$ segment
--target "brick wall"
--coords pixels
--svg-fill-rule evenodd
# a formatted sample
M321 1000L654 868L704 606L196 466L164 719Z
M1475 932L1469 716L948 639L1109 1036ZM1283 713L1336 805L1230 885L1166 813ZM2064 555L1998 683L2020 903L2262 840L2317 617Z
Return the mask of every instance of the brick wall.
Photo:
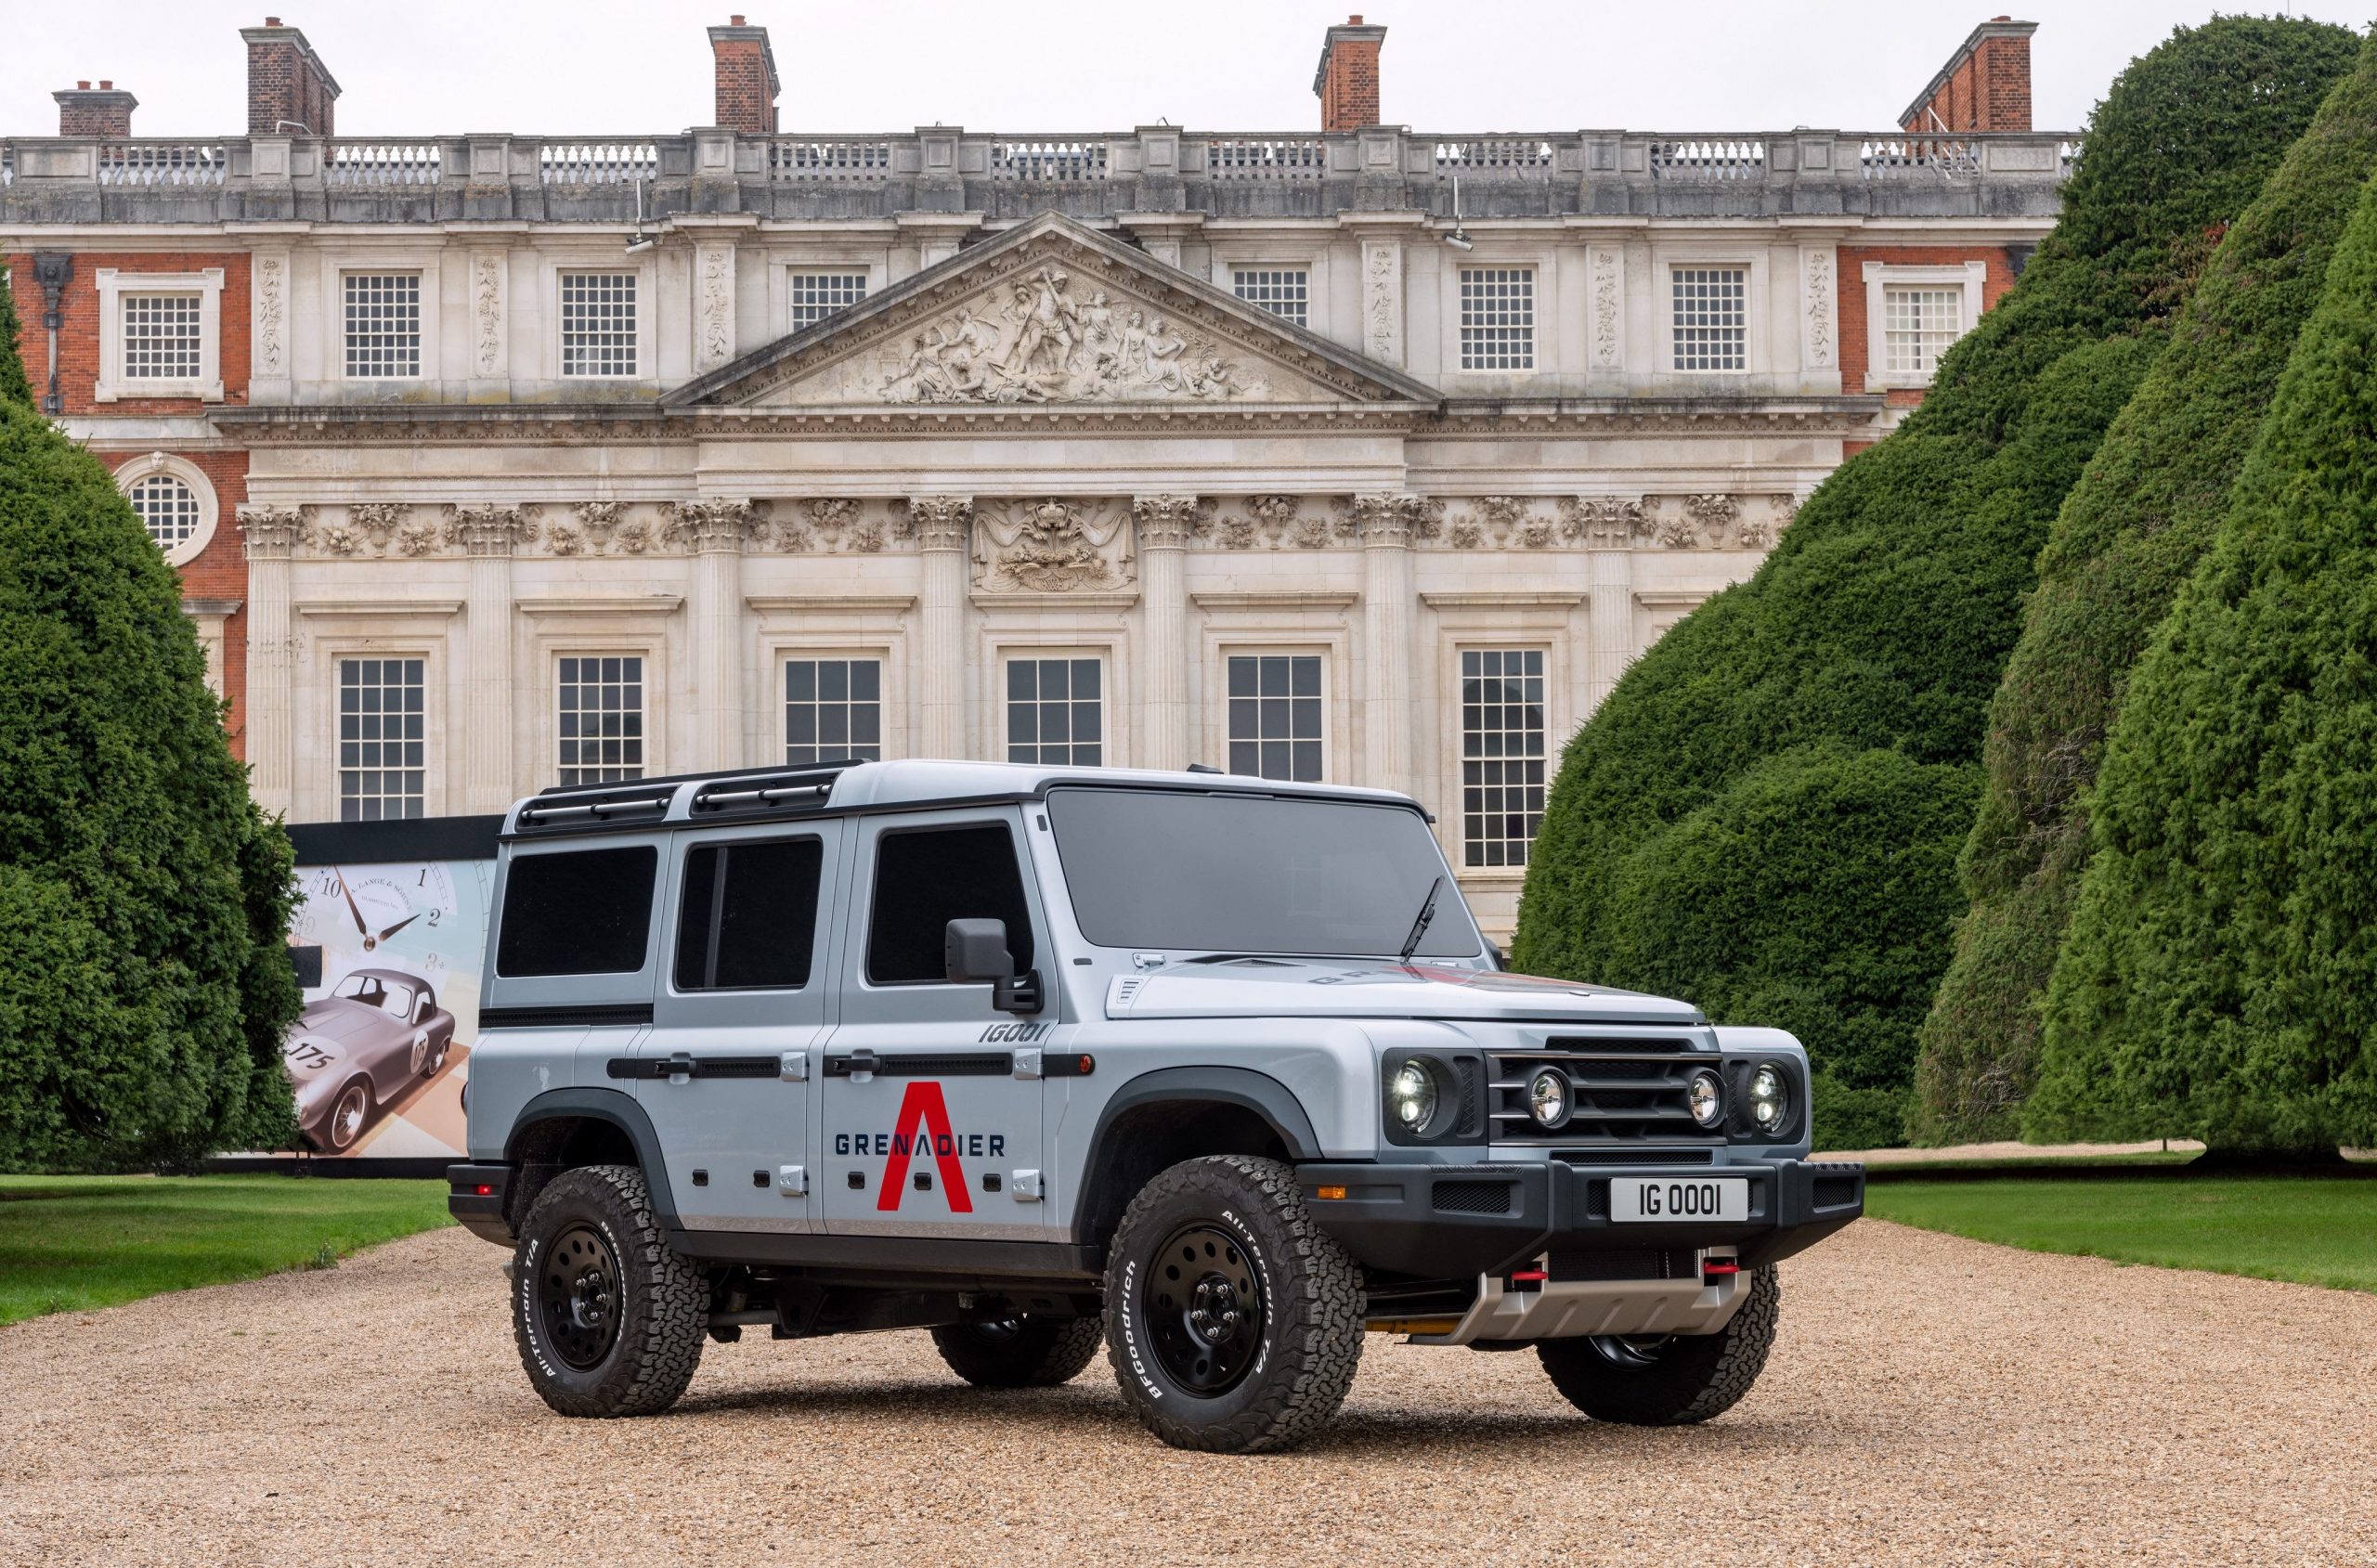
M245 450L175 450L169 446L161 448L191 463L204 474L214 491L218 509L215 531L199 555L180 567L185 600L238 600L243 607L226 620L220 682L229 706L225 719L234 757L244 758L244 690L246 665L247 571L236 510L246 501L249 455ZM106 451L94 454L111 471L147 453L136 451Z
M95 90L88 82L78 82L75 88L52 94L59 108L59 136L63 137L125 137L131 136L131 116L138 102L131 92L114 88L111 81L101 81Z
M265 27L240 30L248 53L247 99L249 134L270 136L283 121L303 125L318 137L334 136L334 105L340 90L300 29L280 26L278 18L271 18Z
M773 134L777 129L777 78L766 28L747 26L744 18L738 15L726 26L708 29L713 50L715 77L715 124L747 134Z
M1939 246L1842 247L1838 252L1837 275L1839 279L1837 330L1839 346L1842 390L1845 394L1864 394L1868 366L1868 300L1863 267L1869 262L1889 266L1961 266L1979 259L1985 266L1982 292L1983 310L1990 309L2015 280L2012 253L2004 247ZM1891 388L1883 393L1888 405L1911 408L1923 401L1923 388Z
M60 390L66 415L199 413L213 406L193 398L125 398L99 406L92 398L99 369L99 297L96 271L110 266L121 273L191 273L220 266L226 275L220 304L219 366L227 406L245 403L252 359L250 256L242 252L76 252L62 301L63 322L59 336ZM37 397L45 390L48 369L46 336L42 328L43 292L36 283L30 253L6 255L5 264L12 278L22 330L20 353Z
M1902 116L1902 128L1913 133L2027 132L2033 129L2031 87L2031 36L2036 25L2000 16L1976 28L1932 82Z
M1344 24L1328 29L1314 87L1320 102L1323 132L1345 131L1382 123L1380 59L1385 27L1364 25L1360 15L1354 15Z

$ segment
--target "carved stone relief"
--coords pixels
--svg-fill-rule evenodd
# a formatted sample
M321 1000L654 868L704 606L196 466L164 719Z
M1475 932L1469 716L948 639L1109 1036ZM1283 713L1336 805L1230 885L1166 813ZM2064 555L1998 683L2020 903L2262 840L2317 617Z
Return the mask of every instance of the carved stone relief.
M1595 370L1622 370L1624 360L1624 288L1623 252L1614 247L1593 247L1589 252L1592 342L1591 365Z
M914 538L924 551L967 550L976 512L972 497L953 495L923 495L907 498L899 518L902 537Z
M1835 325L1835 251L1828 247L1810 247L1802 251L1805 318L1804 346L1809 369L1824 369L1835 368L1837 361Z
M261 505L241 505L237 512L245 557L250 560L288 560L308 533L305 514L299 508Z
M731 243L697 246L697 301L696 307L697 370L708 370L728 362L733 356L735 253Z
M461 546L466 555L475 557L510 556L517 546L534 539L538 531L539 509L533 506L474 504L448 506L445 542ZM397 546L411 554L425 553L425 550L409 548L409 537L414 525L407 524L398 528Z
M1365 244L1363 259L1362 304L1365 350L1370 356L1389 365L1402 365L1402 318L1403 315L1402 247L1398 241L1385 240Z
M282 256L267 254L257 258L255 277L255 374L260 377L279 377L287 374L285 339L287 262Z
M1135 562L1124 525L1129 510L1116 503L1051 499L985 502L974 508L979 529L973 560L978 589L1054 593L1126 587L1135 577Z
M1357 494L1347 503L1350 529L1365 545L1401 546L1437 538L1443 533L1444 500L1402 491Z
M1535 512L1530 499L1491 495L1471 501L1471 510L1449 525L1448 540L1454 548L1542 549L1552 545L1558 534L1554 521Z
M473 363L474 375L484 380L500 377L504 365L504 257L489 252L474 257L471 273L473 303Z
M1212 532L1212 508L1193 494L1158 494L1135 497L1131 505L1142 549L1186 550L1193 539Z
M1642 499L1609 497L1565 497L1558 502L1563 534L1568 539L1598 550L1622 549L1650 533L1652 525Z
M660 532L665 540L695 554L739 551L765 528L760 508L750 499L714 499L670 502L664 507Z

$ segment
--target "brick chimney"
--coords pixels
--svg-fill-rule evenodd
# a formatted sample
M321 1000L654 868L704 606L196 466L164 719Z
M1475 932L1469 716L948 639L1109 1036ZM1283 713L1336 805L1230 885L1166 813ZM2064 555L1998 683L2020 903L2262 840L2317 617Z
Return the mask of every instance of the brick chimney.
M715 74L715 125L748 135L773 134L777 129L776 100L780 86L766 28L747 25L743 15L733 15L728 25L708 27L708 33L713 48Z
M123 138L131 136L130 121L138 101L130 91L115 88L112 81L101 80L95 88L90 81L78 81L72 89L58 91L53 95L59 107L59 136L65 137Z
M299 28L285 26L278 17L266 17L265 26L240 30L248 50L248 133L270 136L300 125L316 136L334 136L334 104L341 90Z
M1350 15L1346 23L1328 28L1313 86L1321 103L1322 129L1326 132L1346 131L1381 123L1380 54L1387 29L1383 25L1365 25L1361 15Z
M2030 40L2038 24L2000 16L1978 26L1901 117L1901 127L1909 133L2027 132L2033 129Z

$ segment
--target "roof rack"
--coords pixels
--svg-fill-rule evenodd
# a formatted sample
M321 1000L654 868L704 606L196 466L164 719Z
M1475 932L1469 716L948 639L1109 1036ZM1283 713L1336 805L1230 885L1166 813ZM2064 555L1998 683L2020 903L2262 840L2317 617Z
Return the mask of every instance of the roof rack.
M539 792L537 798L599 794L627 789L643 789L680 785L683 784L768 777L799 772L824 771L838 773L867 759L854 757L824 759L815 763L763 766L735 770L712 770L642 778L624 784L619 782L550 785Z
M785 768L747 771L713 776L696 789L689 804L688 816L701 818L770 814L802 806L824 806L839 776L864 759L850 758Z
M593 789L579 787L559 792L550 790L542 793L537 802L520 810L515 831L526 832L664 817L675 796L674 786L663 779L621 785L615 784ZM542 802L558 793L562 797L548 805Z

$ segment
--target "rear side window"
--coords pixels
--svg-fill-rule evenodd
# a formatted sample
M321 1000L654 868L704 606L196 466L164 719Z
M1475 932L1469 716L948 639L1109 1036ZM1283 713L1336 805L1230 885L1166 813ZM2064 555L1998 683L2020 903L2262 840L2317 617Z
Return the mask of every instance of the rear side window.
M822 868L822 843L816 837L776 841L745 841L699 847L687 857L675 964L675 983L678 991L771 989L799 989L811 978Z
M497 974L511 978L633 972L644 967L658 855L652 846L519 855L511 863L506 881L497 951Z
M945 978L945 928L950 920L961 918L998 918L1006 923L1010 952L1019 973L1032 966L1033 952L1032 927L1012 835L1005 825L994 823L887 834L878 842L867 963L868 980L878 985L942 981Z

